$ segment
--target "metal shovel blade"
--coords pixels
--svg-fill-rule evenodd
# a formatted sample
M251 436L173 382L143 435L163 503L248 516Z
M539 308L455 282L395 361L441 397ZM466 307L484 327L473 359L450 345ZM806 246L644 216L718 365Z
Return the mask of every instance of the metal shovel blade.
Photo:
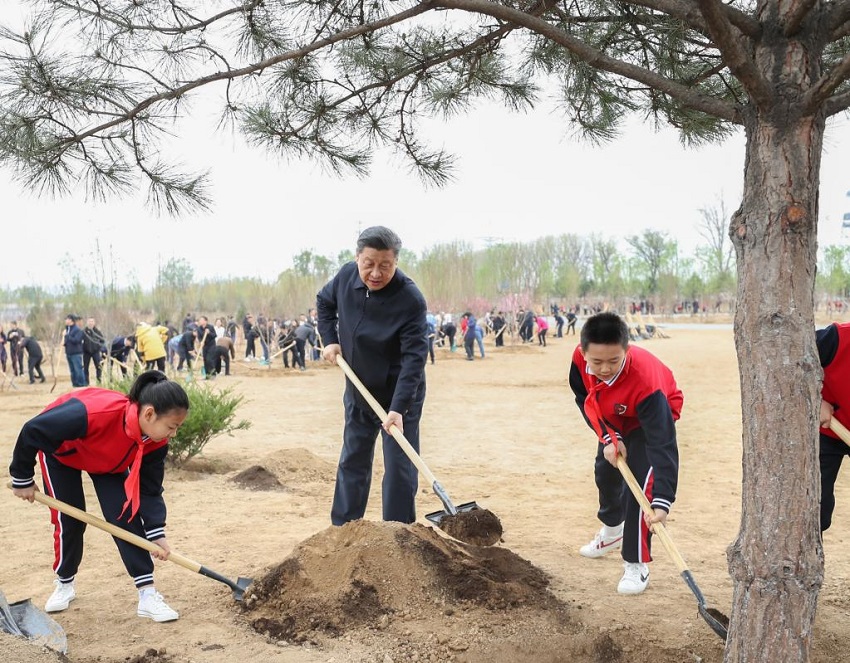
M454 515L445 510L440 510L425 515L426 520L439 527L444 518ZM480 509L479 505L474 501L461 504L456 507L457 513L467 512Z
M6 600L4 595L0 591L0 629L6 632L26 638L35 644L46 647L63 654L67 653L67 637L61 626L41 610L37 608L27 599L10 604Z
M253 582L253 578L239 577L235 582L215 571L201 565L197 572L203 575L228 585L232 590L234 600L239 601L243 601L245 591Z
M725 641L728 635L728 618L718 611L712 608L707 608L704 604L699 604L698 609L700 614L713 631Z

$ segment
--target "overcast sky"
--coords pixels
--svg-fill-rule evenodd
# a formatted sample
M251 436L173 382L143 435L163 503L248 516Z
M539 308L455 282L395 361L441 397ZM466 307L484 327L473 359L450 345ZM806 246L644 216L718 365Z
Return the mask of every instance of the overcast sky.
M81 195L55 200L37 198L14 180L12 172L0 170L0 196L3 202L4 247L0 286L40 285L52 288L64 282L63 266L71 259L83 280L94 280L93 263L99 261L116 274L119 287L136 282L149 289L155 281L158 268L172 258L187 259L198 279L248 275L270 281L292 264L292 257L304 249L335 257L340 250L353 248L359 229L379 223L398 231L406 247L418 253L438 243L461 240L479 247L494 241L528 241L541 236L566 233L623 237L650 228L668 232L689 255L698 242L699 208L717 206L722 197L730 214L739 204L743 181L744 141L741 133L721 144L692 150L681 148L674 130L655 131L635 118L618 141L598 148L578 141L561 115L547 102L529 114L512 114L497 105L485 105L451 122L429 122L427 139L433 147L445 147L458 156L456 179L441 189L426 188L401 159L386 151L377 155L369 178L337 178L310 161L287 162L243 145L239 137L214 133L217 109L200 100L170 148L192 169L211 169L214 203L211 212L177 219L156 216L144 206L144 195L108 204L86 203ZM819 240L822 245L841 242L841 219L850 209L850 177L845 156L850 145L850 123L843 118L829 124L821 173Z

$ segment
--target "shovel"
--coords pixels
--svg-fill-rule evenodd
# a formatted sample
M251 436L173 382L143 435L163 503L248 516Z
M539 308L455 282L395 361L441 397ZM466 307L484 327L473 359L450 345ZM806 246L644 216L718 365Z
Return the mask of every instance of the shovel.
M850 430L849 430L835 418L831 418L829 424L829 428L838 435L841 440L850 447Z
M67 638L62 627L44 612L37 608L27 599L10 604L6 600L5 595L0 590L0 631L25 638L37 645L46 647L63 654L67 653Z
M717 610L707 607L705 598L692 575L684 559L677 549L663 524L655 522L651 527L653 533L657 535L663 546L674 562L685 582L697 599L699 613L715 633L725 641L728 634L728 618ZM617 466L628 486L644 512L654 518L655 514L651 504L628 466L624 457L618 454L617 459Z
M150 552L162 552L161 548L154 543L103 520L91 514L36 490L34 494L35 501L42 503L55 510L107 532L113 536L128 542ZM227 585L233 590L233 598L237 601L243 601L245 589L254 581L250 578L241 577L235 582L204 566L173 551L169 553L168 560L191 571L198 573ZM10 482L7 487L12 487Z
M439 527L446 516L456 516L457 514L480 509L476 502L468 502L455 506L449 498L448 494L403 434L396 426L391 426L390 432L409 459L430 484L434 493L438 496L445 507L443 511L437 511L425 515L426 519ZM388 414L362 383L342 356L338 353L336 360L348 378L372 408L382 423L386 421Z

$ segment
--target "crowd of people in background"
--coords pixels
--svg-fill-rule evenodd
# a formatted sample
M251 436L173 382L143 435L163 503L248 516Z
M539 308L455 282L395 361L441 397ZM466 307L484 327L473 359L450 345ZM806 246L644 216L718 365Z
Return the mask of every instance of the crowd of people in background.
M60 343L74 388L103 383L104 374L126 376L141 369L180 372L200 372L206 380L230 375L235 361L268 366L278 360L286 369L306 371L310 363L320 361L323 346L315 307L306 312L291 316L271 317L262 312L244 314L240 321L233 315L212 318L187 312L178 326L169 321L138 322L132 329L111 335L101 330L95 317L70 313L66 315ZM452 352L462 347L468 361L486 358L485 338L492 339L495 348L505 347L506 338L518 338L521 343L546 347L549 339L576 334L576 323L582 307L577 305L566 308L552 304L547 312L521 309L513 314L495 308L479 313L427 312L428 361L436 362L435 348L444 348ZM0 324L0 366L5 377L10 368L14 377L26 375L31 383L46 381L43 368L45 356L42 344L32 333L26 334L15 320L6 329ZM242 356L237 358L237 347Z

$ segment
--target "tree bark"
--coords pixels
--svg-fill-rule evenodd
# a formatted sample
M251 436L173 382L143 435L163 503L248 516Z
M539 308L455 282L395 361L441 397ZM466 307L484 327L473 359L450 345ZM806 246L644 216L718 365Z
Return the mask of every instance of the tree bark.
M760 117L755 109L745 122L747 139L744 196L741 208L733 215L730 233L738 255L738 300L734 328L741 383L743 436L743 474L741 530L727 552L729 568L734 583L733 604L725 662L793 663L809 660L816 606L823 575L823 551L819 528L820 483L817 436L821 371L814 338L814 292L819 171L825 122L821 116L794 118L773 108L769 117Z

